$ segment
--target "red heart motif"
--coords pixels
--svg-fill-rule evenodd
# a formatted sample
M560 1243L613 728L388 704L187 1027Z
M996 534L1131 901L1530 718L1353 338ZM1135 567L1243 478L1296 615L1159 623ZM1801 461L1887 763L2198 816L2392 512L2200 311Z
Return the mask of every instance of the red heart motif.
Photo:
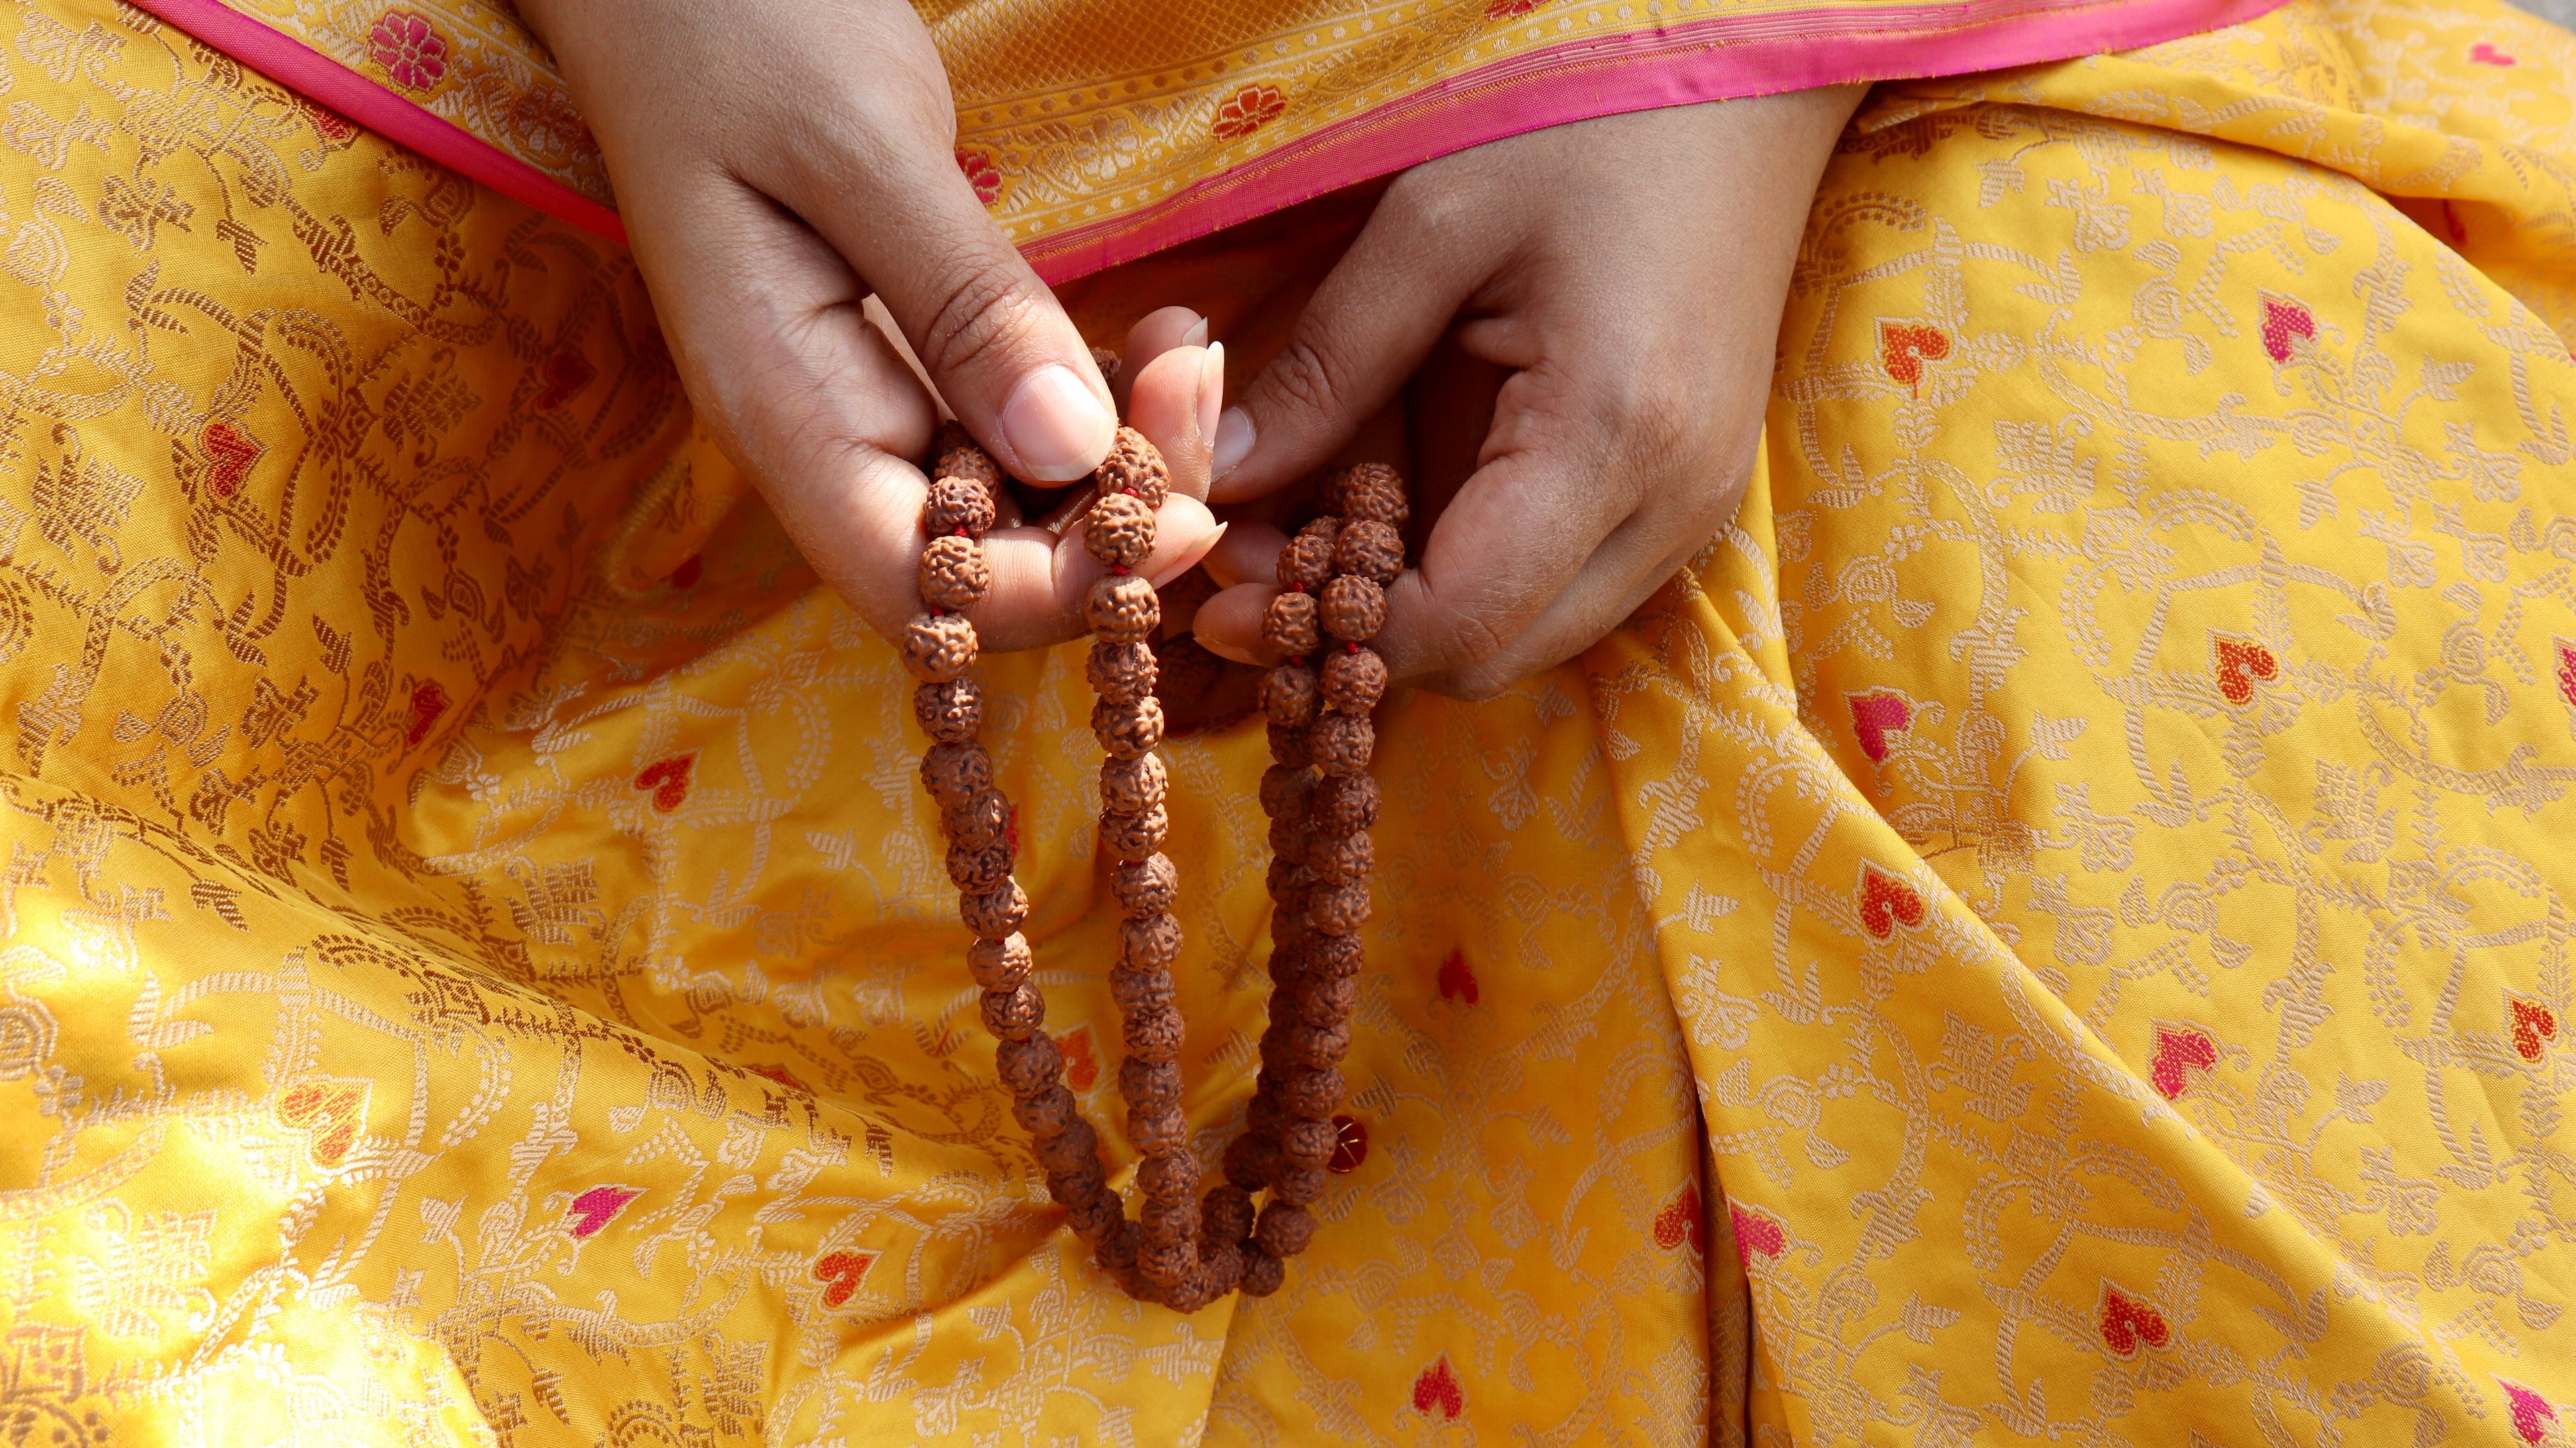
M406 748L417 747L427 736L448 707L450 702L441 685L434 680L417 686L409 699L406 732Z
M673 588L684 591L693 589L702 578L704 569L703 553L693 554L678 565L669 576L669 582Z
M827 1284L822 1294L822 1301L829 1308L840 1308L852 1297L860 1281L876 1259L876 1253L842 1250L825 1254L813 1264L811 1276Z
M1428 1417L1436 1411L1446 1420L1453 1420L1462 1415L1464 1408L1463 1386L1444 1353L1418 1375L1413 1388L1412 1402L1416 1411Z
M785 1066L777 1064L747 1066L751 1074L767 1079L807 1095L814 1095L812 1087L804 1082Z
M1479 1002L1479 982L1460 949L1454 949L1441 964L1437 976L1438 993L1442 999L1456 1001L1472 1006Z
M1847 696L1855 733L1864 753L1875 763L1883 763L1889 753L1888 732L1910 730L1913 709L1905 697L1891 691L1881 690Z
M586 1239L596 1234L627 1204L641 1195L640 1189L604 1185L590 1188L576 1197L570 1207L568 1229L575 1239Z
M1694 1255L1705 1255L1705 1225L1700 1194L1696 1184L1685 1184L1680 1191L1656 1216L1652 1226L1653 1238L1659 1248L1672 1251L1687 1241Z
M2542 1443L2562 1421L2553 1405L2538 1392L2499 1377L2497 1381L2506 1396L2514 1429L2525 1442L2536 1446Z
M1099 1068L1090 1030L1086 1026L1079 1026L1058 1040L1063 1066L1063 1079L1070 1089L1078 1091L1090 1090L1098 1082Z
M1863 927L1873 939L1889 940L1898 922L1910 927L1921 926L1928 912L1923 897L1913 888L1864 861L1862 868L1860 914Z
M2499 67L2511 67L2518 64L2517 58L2510 54L2496 50L2491 43L2481 42L2472 46L2469 52L2469 59L2476 63Z
M1767 1259L1775 1259L1785 1251L1787 1240L1781 1223L1757 1211L1729 1203L1730 1221L1743 1265L1749 1272L1752 1255L1758 1253Z
M652 805L658 812L669 813L678 808L688 797L695 754L691 752L661 760L647 766L634 777L633 789L652 791Z
M2149 1076L2151 1085L2168 1101L2177 1100L2188 1088L2190 1071L2213 1067L2219 1057L2215 1043L2207 1033L2197 1028L2157 1025L2154 1034Z
M308 1155L315 1164L327 1168L337 1167L347 1158L361 1130L372 1083L328 1078L303 1082L287 1090L276 1103L276 1116L283 1125L308 1132Z
M1369 1133L1365 1123L1355 1116L1343 1114L1332 1118L1336 1131L1336 1145L1327 1166L1335 1174L1350 1174L1364 1164L1369 1153Z
M2254 680L2270 681L2278 676L2278 660L2269 650L2257 644L2218 636L2214 641L2217 675L2221 694L2232 705L2242 706L2252 700Z
M229 498L238 492L251 469L264 454L266 448L257 439L222 420L209 420L201 430L200 445L208 460L207 480L211 491L219 498Z
M2558 654L2557 680L2563 697L2572 708L2576 708L2576 644L2562 639L2553 641Z
M968 180L980 203L989 207L998 199L1002 188L1002 178L994 158L989 152L979 149L955 148L953 154L960 171Z
M2263 317L2260 327L2260 336L2267 355L2275 362L2286 362L2291 355L2290 337L2294 335L2313 341L2317 332L2313 315L2304 305L2294 301L2265 296L2262 300Z
M533 404L537 412L550 411L567 403L596 377L596 369L578 350L566 346L549 356L545 367L546 385Z
M2558 1020L2553 1010L2543 1004L2508 998L2511 1035L2517 1054L2527 1061L2537 1063L2542 1059L2548 1044L2557 1038Z
M1951 340L1944 331L1927 324L1903 323L1882 320L1878 323L1882 366L1893 380L1910 388L1918 386L1923 374L1923 362L1941 360L1950 354Z
M2142 1300L2133 1297L2105 1281L2100 1312L2100 1331L2105 1345L2113 1354L2124 1358L2134 1356L2142 1346L2162 1348L2170 1342L2170 1328L2162 1314Z

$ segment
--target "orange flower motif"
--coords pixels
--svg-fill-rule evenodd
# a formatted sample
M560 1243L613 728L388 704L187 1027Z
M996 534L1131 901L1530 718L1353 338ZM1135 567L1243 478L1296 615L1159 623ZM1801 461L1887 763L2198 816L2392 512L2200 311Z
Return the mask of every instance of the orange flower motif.
M1262 84L1245 85L1218 108L1211 127L1213 137L1220 141L1232 141L1252 134L1282 114L1286 107L1284 96L1274 87Z
M1886 940L1891 938L1898 923L1910 928L1921 925L1927 917L1927 906L1921 894L1910 886L1865 861L1861 870L1860 917L1865 930L1873 939Z
M1879 326L1882 367L1895 382L1910 388L1917 387L1923 375L1925 360L1937 361L1949 356L1952 340L1939 328L1926 324L1904 323L1881 320Z
M370 1087L369 1082L326 1078L303 1082L287 1090L278 1100L275 1111L278 1120L287 1127L304 1131L308 1134L308 1154L315 1165L332 1169L342 1164L354 1146L363 1124Z
M1419 1374L1414 1385L1412 1399L1414 1409L1426 1417L1437 1415L1445 1420L1455 1420L1464 1410L1463 1388L1457 1374L1444 1353Z
M1099 1066L1089 1026L1079 1026L1058 1039L1058 1043L1063 1065L1063 1080L1070 1090L1081 1091L1089 1090L1098 1082Z
M828 1253L816 1260L811 1270L812 1278L827 1284L822 1294L825 1307L837 1308L846 1304L854 1294L859 1283L877 1258L875 1253L844 1250Z
M2142 1347L2163 1348L2171 1341L2171 1329L2162 1314L2143 1300L2133 1297L2107 1281L2103 1285L2099 1319L2101 1336L2106 1347L2115 1355L2124 1358L2134 1356Z
M1659 1211L1652 1224L1652 1237L1660 1249L1673 1250L1687 1242L1694 1255L1705 1255L1705 1228L1702 1199L1696 1184L1686 1183L1677 1195Z
M237 493L265 451L265 446L255 438L224 420L209 420L201 430L200 446L209 461L206 475L209 489L219 498L229 498Z
M2527 1062L2537 1063L2542 1060L2548 1046L2558 1035L2559 1025L2555 1012L2546 1005L2508 997L2509 1033L2517 1054Z
M2268 649L2250 642L2215 636L2214 645L2217 677L2221 694L2232 705L2243 706L2252 700L2254 680L2270 681L2278 676L2278 660Z
M375 22L369 33L370 56L397 86L416 91L428 91L442 80L447 70L447 44L426 18L405 10L386 10Z
M659 812L668 813L677 809L689 795L695 755L691 752L667 758L649 765L634 777L632 784L637 791L652 791L652 806Z
M989 152L979 149L958 148L954 153L957 165L972 187L980 203L989 206L998 200L1002 189L1003 179L994 157Z

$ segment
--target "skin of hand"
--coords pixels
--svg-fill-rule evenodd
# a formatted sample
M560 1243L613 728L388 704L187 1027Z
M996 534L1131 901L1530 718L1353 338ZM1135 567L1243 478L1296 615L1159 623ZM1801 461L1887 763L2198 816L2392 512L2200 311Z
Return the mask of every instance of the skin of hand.
M1301 316L1292 339L1218 425L1212 503L1238 505L1279 493L1335 459L1401 393L1410 392L1414 425L1417 562L1388 589L1389 620L1375 642L1396 678L1457 697L1484 698L1591 645L1625 618L1730 519L1744 493L1762 432L1780 317L1812 197L1834 142L1865 88L1853 86L1655 110L1550 127L1427 162L1399 176ZM1197 611L1195 635L1210 650L1245 662L1274 662L1259 635L1283 535L1248 509L1207 563L1225 588ZM1436 475L1442 452L1457 454L1455 493Z
M919 610L916 578L926 480L915 464L931 440L938 405L889 338L862 313L872 292L949 408L1007 471L1032 483L1080 479L1107 454L1119 400L1173 463L1176 487L1147 576L1176 576L1223 531L1202 503L1223 372L1197 316L1172 308L1139 322L1124 372L1133 399L1114 398L1077 329L984 210L954 159L955 110L941 60L908 0L723 0L520 0L521 14L552 48L604 154L642 273L699 419L752 480L820 575L875 627L892 636ZM986 539L994 587L971 614L986 649L1028 648L1078 635L1080 599L1100 570L1068 532L1008 525Z

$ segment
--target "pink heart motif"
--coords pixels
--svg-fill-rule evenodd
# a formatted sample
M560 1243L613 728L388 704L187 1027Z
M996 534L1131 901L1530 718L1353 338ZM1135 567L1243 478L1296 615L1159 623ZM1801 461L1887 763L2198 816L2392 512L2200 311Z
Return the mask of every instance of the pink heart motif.
M1881 690L1847 696L1856 736L1865 755L1877 763L1884 763L1890 751L1888 732L1910 730L1912 712L1909 702L1901 695L1892 691Z
M2502 68L2515 66L2518 62L2513 55L2498 51L2489 43L2479 42L2469 50L2469 59L2473 62Z
M639 1190L613 1186L596 1186L585 1191L575 1198L570 1208L568 1228L575 1239L585 1239L596 1234L625 1206L641 1194Z

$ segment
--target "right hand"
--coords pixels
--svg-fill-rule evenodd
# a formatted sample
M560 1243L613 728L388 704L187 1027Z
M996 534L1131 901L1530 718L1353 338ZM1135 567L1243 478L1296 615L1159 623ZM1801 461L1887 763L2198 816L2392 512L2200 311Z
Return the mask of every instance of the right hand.
M600 144L641 269L686 387L714 438L749 475L818 573L880 631L894 635L919 608L915 580L925 479L912 462L929 446L937 405L862 310L873 291L953 413L1008 472L1036 484L1079 480L1104 458L1116 428L1112 396L1077 329L985 211L954 160L955 115L942 61L907 0L722 0L521 0L520 11L551 47ZM1068 539L1037 527L1000 527L986 542L995 587L971 615L988 650L1039 646L1080 633L1079 603L1098 567ZM1167 417L1176 482L1149 577L1204 552L1219 528L1202 504L1221 373L1193 346L1199 377L1181 377L1167 360L1151 392Z

